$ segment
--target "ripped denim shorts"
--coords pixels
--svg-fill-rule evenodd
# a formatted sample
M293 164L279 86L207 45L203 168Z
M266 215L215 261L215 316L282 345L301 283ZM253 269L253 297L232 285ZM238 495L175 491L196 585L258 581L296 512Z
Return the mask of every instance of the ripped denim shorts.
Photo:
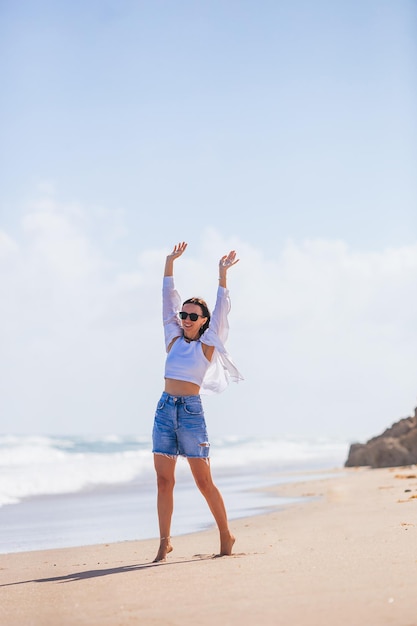
M153 453L164 455L175 458L179 455L191 458L200 458L207 459L209 455L209 442L201 399L199 395L183 396L173 396L163 392L156 409L153 431Z

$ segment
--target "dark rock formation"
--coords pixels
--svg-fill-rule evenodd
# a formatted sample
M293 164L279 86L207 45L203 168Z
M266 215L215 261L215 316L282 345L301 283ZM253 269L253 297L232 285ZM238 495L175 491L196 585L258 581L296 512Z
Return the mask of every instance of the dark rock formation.
M350 447L348 458L345 464L346 467L365 466L369 466L373 468L384 467L393 467L407 465L417 464L417 407L414 413L414 417L410 417L402 419L386 430L382 434L371 439L365 444L354 443Z

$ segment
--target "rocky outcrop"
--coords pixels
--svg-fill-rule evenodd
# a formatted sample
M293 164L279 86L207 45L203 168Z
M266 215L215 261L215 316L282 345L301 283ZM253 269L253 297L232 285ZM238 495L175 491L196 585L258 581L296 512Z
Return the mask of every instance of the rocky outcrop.
M368 466L373 468L386 467L393 467L407 465L417 464L417 407L414 413L414 417L410 417L402 419L386 430L382 434L371 439L366 444L355 443L351 445L345 467Z

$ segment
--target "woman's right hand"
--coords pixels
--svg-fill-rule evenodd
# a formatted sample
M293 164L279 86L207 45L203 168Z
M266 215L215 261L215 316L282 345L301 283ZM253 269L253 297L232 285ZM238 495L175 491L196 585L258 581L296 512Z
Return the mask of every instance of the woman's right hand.
M164 276L173 276L174 261L178 258L183 254L187 247L187 242L180 242L174 246L173 250L166 258Z
M171 260L173 261L178 258L183 254L187 247L187 243L185 242L181 242L177 244L174 247L173 251L167 256L167 260Z

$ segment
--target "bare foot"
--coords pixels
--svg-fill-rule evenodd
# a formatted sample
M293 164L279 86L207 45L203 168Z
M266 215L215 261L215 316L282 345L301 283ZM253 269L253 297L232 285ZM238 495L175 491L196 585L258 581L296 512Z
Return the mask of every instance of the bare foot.
M220 549L220 556L230 556L232 553L233 546L235 542L235 538L229 531L225 531L220 533L221 542Z
M170 537L163 537L162 539L161 537L159 549L157 555L153 561L153 563L161 562L166 561L167 554L171 552L172 552L173 548L170 541Z

